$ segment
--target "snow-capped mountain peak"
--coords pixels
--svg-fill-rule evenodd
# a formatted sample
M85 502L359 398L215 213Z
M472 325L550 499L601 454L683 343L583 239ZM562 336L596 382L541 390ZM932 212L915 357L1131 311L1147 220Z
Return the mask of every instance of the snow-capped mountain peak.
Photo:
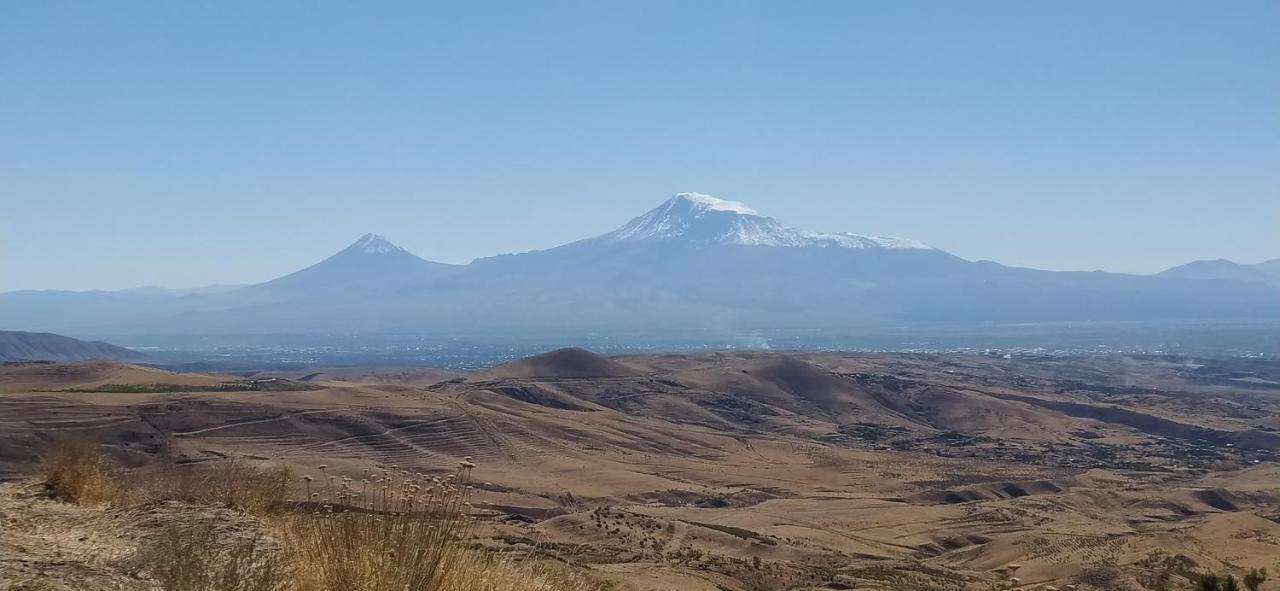
M805 231L784 225L769 217L763 216L745 204L698 193L679 193L651 211L631 221L618 229L593 240L611 243L630 243L651 242L753 246L915 249L932 249L927 245L913 240L876 236L866 236L849 233L822 233Z
M664 204L673 207L679 205L688 204L693 210L712 211L724 211L748 215L760 215L754 210L740 202L724 200L709 195L691 192L678 193Z
M388 255L395 252L409 252L377 234L366 234L346 248L348 252L356 252L362 255Z
M384 254L400 252L406 252L402 248L392 243L380 235L370 233L363 236L348 249L366 254Z

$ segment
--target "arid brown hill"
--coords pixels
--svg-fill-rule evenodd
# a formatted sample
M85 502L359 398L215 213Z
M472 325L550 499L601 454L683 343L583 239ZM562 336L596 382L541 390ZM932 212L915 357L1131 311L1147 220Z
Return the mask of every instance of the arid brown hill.
M50 333L38 333L15 331L0 331L0 361L74 361L90 359L101 359L123 361L140 361L147 357L138 352L101 341L85 341Z
M632 377L640 375L640 371L617 361L603 357L581 348L564 348L501 365L475 375L474 380L533 378L583 378Z
M484 542L516 552L545 553L607 573L642 589L927 589L986 588L994 569L1021 563L1020 578L1037 585L1094 584L1094 588L1131 588L1153 574L1272 566L1280 550L1279 498L1274 489L1280 458L1280 363L1261 359L1209 360L1142 358L1007 359L976 356L735 352L601 357L583 350L561 350L463 377L442 374L436 384L416 372L397 384L391 372L356 381L309 374L293 391L212 391L232 376L171 373L113 363L15 364L0 371L0 479L31 472L48 440L66 437L95 440L121 463L135 466L160 453L192 465L228 457L293 466L302 473L358 477L367 469L392 469L439 474L473 458Z

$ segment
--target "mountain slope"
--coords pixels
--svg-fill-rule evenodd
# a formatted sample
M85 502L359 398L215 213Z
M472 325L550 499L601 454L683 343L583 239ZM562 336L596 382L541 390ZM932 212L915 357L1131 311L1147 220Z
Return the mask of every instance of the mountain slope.
M98 341L90 342L50 333L36 333L16 331L0 331L0 361L76 361L90 359L101 359L123 361L137 361L145 359L145 355L132 350Z
M376 234L366 234L345 249L309 267L264 283L251 286L237 291L241 295L249 293L268 293L285 297L309 298L320 292L359 292L392 290L424 284L455 272L460 266L424 260Z
M367 234L341 251L309 267L263 283L226 289L175 290L139 289L116 291L24 291L0 293L0 326L35 330L58 331L79 330L105 334L156 333L258 332L264 330L321 330L346 316L366 318L359 310L378 300L450 275L462 267L424 260L377 235ZM345 325L356 326L362 321L354 320Z
M484 322L520 324L535 313L553 323L591 327L737 330L770 328L831 330L878 322L1106 320L1137 320L1272 315L1275 291L1260 285L1222 285L1176 278L1100 273L1061 273L1006 267L992 262L970 262L912 240L844 234L822 234L784 226L745 205L698 194L681 193L612 232L551 249L477 260L459 280L467 290L486 290ZM519 293L499 289L508 284L521 285Z
M589 241L603 243L680 242L690 245L707 245L711 244L747 246L798 247L888 248L893 249L931 249L927 245L913 240L846 233L826 233L808 232L782 225L770 217L762 216L744 204L697 193L678 193L657 208L635 219L618 229Z
M1225 259L1195 261L1168 269L1160 273L1159 276L1185 279L1253 282L1280 286L1280 259L1273 260L1251 265L1240 264Z
M1276 276L1280 276L1280 258L1273 259L1252 265L1255 268Z
M369 235L320 263L268 282L223 292L180 296L149 293L100 292L89 294L32 292L0 294L0 327L109 334L388 333L538 334L657 335L683 334L740 335L761 330L802 331L806 334L848 334L865 326L958 322L1139 321L1276 318L1280 283L1242 279L1268 273L1266 264L1249 267L1213 262L1151 276L1106 273L1053 272L968 261L913 240L846 233L813 232L787 226L742 204L695 193L680 193L611 232L545 250L483 258L462 267L426 261L377 236Z

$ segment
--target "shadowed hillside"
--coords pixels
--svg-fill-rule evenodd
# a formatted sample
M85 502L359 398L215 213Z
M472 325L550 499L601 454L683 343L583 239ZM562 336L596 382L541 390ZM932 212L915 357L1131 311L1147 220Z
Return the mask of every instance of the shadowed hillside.
M73 361L89 359L100 359L126 361L138 361L146 359L146 356L138 352L99 341L83 341L51 333L35 333L15 331L0 331L0 361Z
M474 376L473 380L533 378L592 378L629 377L638 376L640 372L617 361L605 358L580 348L565 348L530 357L502 365L480 373Z

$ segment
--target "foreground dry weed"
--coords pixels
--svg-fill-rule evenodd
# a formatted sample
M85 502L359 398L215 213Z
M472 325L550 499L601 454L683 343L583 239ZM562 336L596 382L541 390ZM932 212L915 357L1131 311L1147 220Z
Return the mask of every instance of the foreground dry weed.
M198 504L217 504L259 516L264 516L282 510L287 502L292 481L292 471L286 467L257 467L234 457L199 466L179 466L172 462L162 462L131 472L127 475L128 484L122 488L128 504L143 504L156 501L174 500Z
M222 529L216 519L208 519L193 523L171 524L139 551L135 559L137 566L157 581L165 591L286 591L290 583L290 567L282 551L264 540L260 533L249 535L230 535Z
M466 515L471 489L468 483L469 465L468 461L449 477L429 477L394 468L374 475L366 473L357 484L352 479L329 476L325 466L320 467L322 477L318 482L306 475L310 511L283 520L286 541L296 555L298 566L297 576L302 589L320 591L337 590L384 591L411 589L439 589L453 544L469 529L469 519Z
M41 579L29 579L16 582L5 589L8 591L57 591L53 583L49 581Z
M326 466L320 466L321 479L306 478L310 512L288 517L283 524L284 539L295 554L296 591L540 591L588 591L602 588L577 574L545 564L511 562L488 552L464 548L459 543L472 528L468 513L473 489L469 483L472 464L467 458L454 474L444 477L424 475L394 468L374 474L365 473L359 481L328 475Z
M118 469L92 444L81 442L56 443L45 457L41 470L44 485L52 496L61 500L87 506L109 503L120 505L138 505L169 500L200 504L217 504L261 516L281 510L287 501L292 481L292 472L286 467L257 467L235 457L199 465L181 466L171 460L157 462L141 468L129 470Z
M129 471L114 470L94 446L83 444L66 444L51 450L43 473L46 486L55 497L80 504L146 505L161 501L177 501L198 505L214 505L267 518L275 532L258 527L252 534L226 526L225 518L205 517L193 523L169 524L135 555L135 569L152 577L166 591L597 591L608 588L558 564L538 562L517 562L460 544L472 528L470 470L475 466L467 458L451 476L430 476L396 468L365 475L358 481L329 475L326 466L320 466L320 478L304 477L307 498L286 512L292 477L286 468L260 468L232 458L202 466L180 466L171 461Z
M41 469L44 485L52 496L65 501L86 506L93 506L107 502L115 498L119 491L119 484L111 476L108 463L104 457L92 444L84 442L63 442L54 445L44 459Z
M497 556L492 553L472 550L453 549L447 553L440 585L435 591L603 591L612 587L589 579L568 569L552 563L522 562L513 562Z

